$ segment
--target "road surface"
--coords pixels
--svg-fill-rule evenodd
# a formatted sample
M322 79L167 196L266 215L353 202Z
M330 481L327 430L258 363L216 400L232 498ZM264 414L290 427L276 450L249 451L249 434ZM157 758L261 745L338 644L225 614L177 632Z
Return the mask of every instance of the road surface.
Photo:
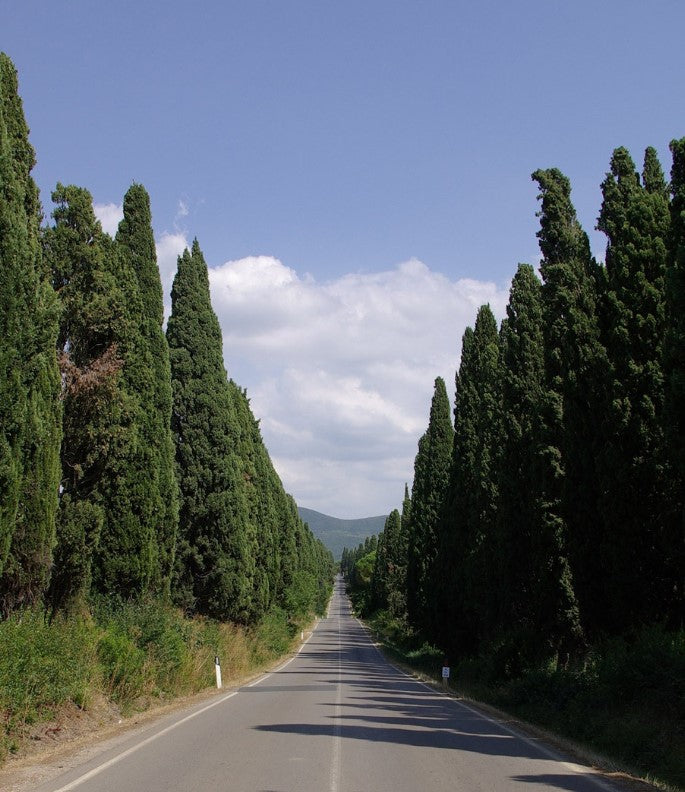
M400 672L385 661L352 613L339 580L328 611L298 654L285 665L248 686L221 695L192 709L172 715L36 789L40 792L188 792L227 790L239 792L550 792L594 792L618 789L552 752L542 742L522 736L460 702L443 695Z

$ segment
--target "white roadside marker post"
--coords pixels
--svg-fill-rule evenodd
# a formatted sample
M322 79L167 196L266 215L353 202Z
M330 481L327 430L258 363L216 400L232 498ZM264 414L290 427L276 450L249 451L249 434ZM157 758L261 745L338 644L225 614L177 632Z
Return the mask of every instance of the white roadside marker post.
M447 689L448 688L450 673L450 668L447 664L446 659L442 668L442 674L443 688Z
M222 686L221 669L219 657L217 654L215 657L215 659L216 687L221 690Z

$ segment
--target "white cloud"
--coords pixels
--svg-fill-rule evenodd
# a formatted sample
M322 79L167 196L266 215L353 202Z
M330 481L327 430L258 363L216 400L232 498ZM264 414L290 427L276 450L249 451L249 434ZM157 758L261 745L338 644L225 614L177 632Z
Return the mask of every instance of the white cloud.
M183 232L171 233L164 231L156 242L156 253L158 266L162 283L165 305L165 316L168 317L170 312L170 294L173 281L177 268L177 259L190 244Z
M112 203L102 204L94 203L93 208L95 216L99 220L103 230L113 237L116 233L120 222L123 218L123 205Z
M260 418L263 436L286 488L300 504L340 517L370 516L400 506L406 480L410 485L418 439L426 428L435 376L442 376L452 394L464 328L475 321L477 307L488 301L497 317L503 316L509 288L471 279L451 280L414 258L382 273L352 274L321 284L269 256L258 256L227 262L210 270L212 301L223 331L226 364L230 377L247 389L255 415Z
M222 327L226 365L229 374L241 387L246 387L269 452L286 488L300 504L339 517L360 517L386 513L401 506L405 482L411 484L418 439L426 429L435 376L442 376L452 397L464 329L473 323L479 306L488 301L497 317L503 317L509 286L471 279L451 280L414 258L384 272L350 274L322 284L269 256L251 256L209 269L212 302ZM185 230L159 234L156 249L168 317L170 292L178 257L189 244ZM123 215L120 205L100 204L93 207L105 230L114 233ZM187 205L180 200L177 218L187 215Z

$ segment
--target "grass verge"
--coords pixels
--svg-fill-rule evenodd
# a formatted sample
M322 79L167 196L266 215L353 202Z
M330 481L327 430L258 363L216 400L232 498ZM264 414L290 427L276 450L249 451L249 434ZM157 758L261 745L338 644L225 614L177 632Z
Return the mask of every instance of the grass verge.
M47 619L42 611L27 611L0 622L0 762L19 749L34 724L50 721L67 704L87 711L92 701L106 697L125 715L144 710L155 704L198 692L215 684L215 655L220 657L224 679L242 677L260 670L291 650L302 625L280 609L270 611L259 624L249 628L198 618L188 619L179 611L156 601L112 605L100 602L87 617Z

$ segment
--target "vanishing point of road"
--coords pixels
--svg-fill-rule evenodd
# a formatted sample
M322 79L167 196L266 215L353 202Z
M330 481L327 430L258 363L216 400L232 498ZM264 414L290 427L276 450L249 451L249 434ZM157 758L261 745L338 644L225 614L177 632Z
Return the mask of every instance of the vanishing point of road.
M247 685L165 718L37 788L36 792L197 792L204 790L240 792L510 792L595 792L619 788L565 759L537 739L530 738L397 670L382 657L359 622L353 617L341 581L337 580L327 617L321 620L297 655L276 670Z

